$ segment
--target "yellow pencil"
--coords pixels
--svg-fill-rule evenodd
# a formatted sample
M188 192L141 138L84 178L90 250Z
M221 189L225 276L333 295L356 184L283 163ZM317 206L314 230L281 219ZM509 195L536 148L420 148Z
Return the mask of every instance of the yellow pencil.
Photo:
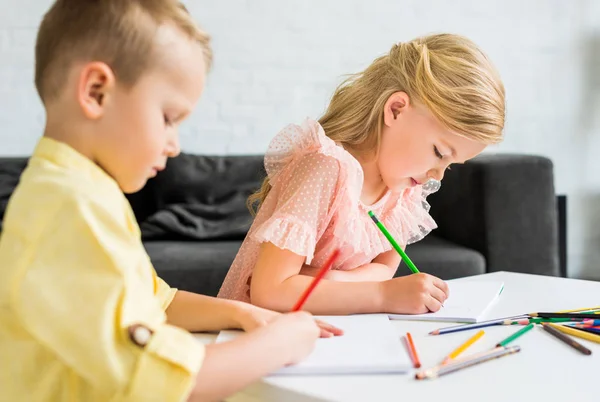
M570 310L564 310L558 312L560 313L575 313L585 311L589 311L600 310L600 306L596 306L598 307L582 308ZM600 314L600 312L594 312L594 314Z
M441 364L443 365L448 363L452 360L454 359L463 352L470 346L483 336L485 332L481 330L478 332L464 343L452 352L443 360Z
M579 338L588 340L596 343L600 343L600 335L598 335L573 328L561 325L557 325L552 323L547 324L562 332Z

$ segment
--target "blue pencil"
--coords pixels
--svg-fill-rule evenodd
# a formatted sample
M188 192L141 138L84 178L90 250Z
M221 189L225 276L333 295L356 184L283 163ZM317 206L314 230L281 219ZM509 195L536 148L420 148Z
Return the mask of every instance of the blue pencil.
M600 319L596 319L594 320L585 320L573 323L568 324L568 325L580 327L599 326L600 326Z
M513 321L530 317L527 315L520 315L518 316L508 317L485 321L479 323L467 324L460 325L442 328L430 332L429 335L439 335L456 332L467 330L474 329L482 328L497 325L504 325L508 324Z

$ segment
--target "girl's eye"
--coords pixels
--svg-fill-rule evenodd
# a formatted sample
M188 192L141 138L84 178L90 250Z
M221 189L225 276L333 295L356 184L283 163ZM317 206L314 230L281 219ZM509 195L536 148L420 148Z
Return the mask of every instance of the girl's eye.
M171 125L171 121L169 119L166 115L164 115L164 119L165 125L169 126Z
M436 146L434 146L434 152L437 158L438 157L439 159L443 159L443 155L441 154Z

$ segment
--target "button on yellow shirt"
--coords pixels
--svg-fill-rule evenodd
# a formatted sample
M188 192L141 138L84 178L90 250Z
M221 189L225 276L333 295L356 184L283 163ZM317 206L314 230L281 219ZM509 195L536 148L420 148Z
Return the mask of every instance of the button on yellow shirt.
M140 231L128 202L115 182L96 165L66 145L48 138L42 137L8 205L0 242L0 399L10 401L176 401L187 398L204 357L204 349L188 332L167 324L165 311L176 291L157 277L141 242ZM137 325L150 329L152 333L145 347L134 343L128 329Z

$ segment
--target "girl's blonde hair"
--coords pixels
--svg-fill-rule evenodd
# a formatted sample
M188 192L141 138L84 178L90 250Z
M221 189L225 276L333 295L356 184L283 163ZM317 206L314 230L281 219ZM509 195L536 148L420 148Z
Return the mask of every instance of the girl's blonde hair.
M501 141L505 118L505 90L498 73L486 55L470 40L460 35L448 34L437 34L417 38L409 42L394 45L388 54L378 58L362 72L350 76L337 88L325 113L319 120L327 136L346 148L369 152L378 149L383 125L384 106L391 95L401 91L406 93L411 99L425 106L445 127L458 135L489 145ZM248 199L248 205L252 212L256 212L270 191L271 187L267 176L259 190Z

